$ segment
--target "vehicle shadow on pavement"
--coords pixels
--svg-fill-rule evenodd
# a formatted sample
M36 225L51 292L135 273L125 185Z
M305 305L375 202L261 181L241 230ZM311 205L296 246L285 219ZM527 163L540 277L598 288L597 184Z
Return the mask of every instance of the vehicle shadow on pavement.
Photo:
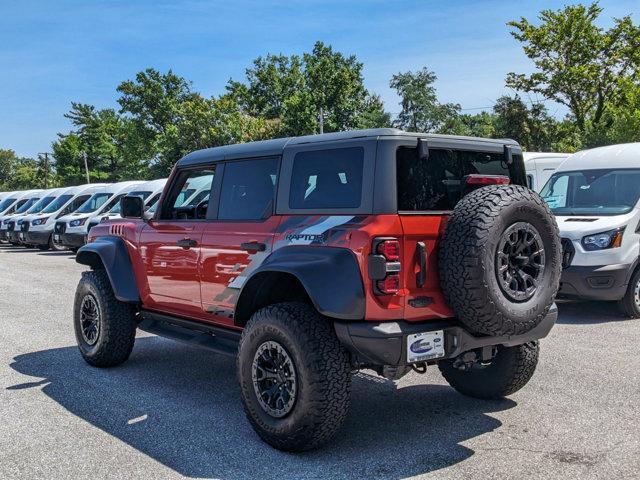
M131 359L121 367L103 370L91 367L84 363L75 347L58 348L15 356L11 368L30 377L23 383L6 387L12 394L21 395L25 389L38 388L70 412L181 474L190 477L216 477L226 479L265 478L379 478L396 479L422 474L455 464L475 454L463 442L501 427L501 422L487 414L516 406L512 400L492 402L465 398L448 386L423 384L397 388L393 382L361 374L354 376L352 405L348 419L343 429L329 445L317 451L301 454L289 454L277 451L260 441L245 419L240 402L233 359L155 337L138 338Z
M638 321L629 318L623 315L618 308L616 302L598 301L585 301L561 300L557 302L559 314L557 324L594 324L627 321Z

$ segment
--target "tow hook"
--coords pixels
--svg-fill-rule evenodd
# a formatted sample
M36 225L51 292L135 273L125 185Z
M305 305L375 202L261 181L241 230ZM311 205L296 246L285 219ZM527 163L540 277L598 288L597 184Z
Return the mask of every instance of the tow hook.
M465 371L470 369L475 364L487 365L491 363L497 352L496 346L485 346L478 349L466 352L456 357L453 363L453 367Z

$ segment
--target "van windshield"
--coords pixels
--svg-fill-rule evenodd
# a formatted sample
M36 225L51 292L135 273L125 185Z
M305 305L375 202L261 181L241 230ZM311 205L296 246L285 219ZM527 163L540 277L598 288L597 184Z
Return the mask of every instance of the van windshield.
M42 213L53 213L57 211L63 207L74 195L63 195L58 197L43 210L42 209Z
M563 215L567 216L578 215L620 215L630 212L637 203L640 196L640 169L598 169L596 170L558 172L554 173L540 193L547 203L555 215Z
M32 198L28 200L17 209L15 213L20 214L24 213L28 210L36 203L41 199L39 198Z
M49 196L50 197L45 197L43 198L29 209L28 214L33 214L41 212L41 211L55 199L55 197Z
M75 213L90 213L95 211L104 205L107 201L112 195L111 193L96 193L85 202L81 207L77 209Z
M0 202L0 213L3 212L13 204L16 200L16 198L8 198Z

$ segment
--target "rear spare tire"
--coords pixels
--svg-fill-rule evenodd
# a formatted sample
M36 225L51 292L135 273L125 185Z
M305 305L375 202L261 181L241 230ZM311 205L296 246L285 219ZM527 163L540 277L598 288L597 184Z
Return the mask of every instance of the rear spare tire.
M440 279L445 298L460 321L475 333L497 336L523 334L535 328L548 313L558 290L561 271L561 242L555 218L541 197L526 187L515 185L494 185L475 190L461 199L456 206L449 220L439 248Z

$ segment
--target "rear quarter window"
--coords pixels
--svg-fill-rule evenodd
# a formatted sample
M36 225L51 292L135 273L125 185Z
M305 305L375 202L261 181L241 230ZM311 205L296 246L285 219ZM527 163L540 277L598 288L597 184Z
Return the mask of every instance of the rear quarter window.
M294 158L291 185L289 197L289 209L342 209L357 208L361 206L362 194L364 158L364 149L360 147L309 151L297 153Z
M420 159L416 148L400 147L397 152L397 175L398 211L451 211L462 197L464 188L463 179L466 175L475 174L498 175L509 176L513 184L527 185L522 156L514 153L512 164L507 164L503 153L447 149L429 149L429 158L425 160Z

